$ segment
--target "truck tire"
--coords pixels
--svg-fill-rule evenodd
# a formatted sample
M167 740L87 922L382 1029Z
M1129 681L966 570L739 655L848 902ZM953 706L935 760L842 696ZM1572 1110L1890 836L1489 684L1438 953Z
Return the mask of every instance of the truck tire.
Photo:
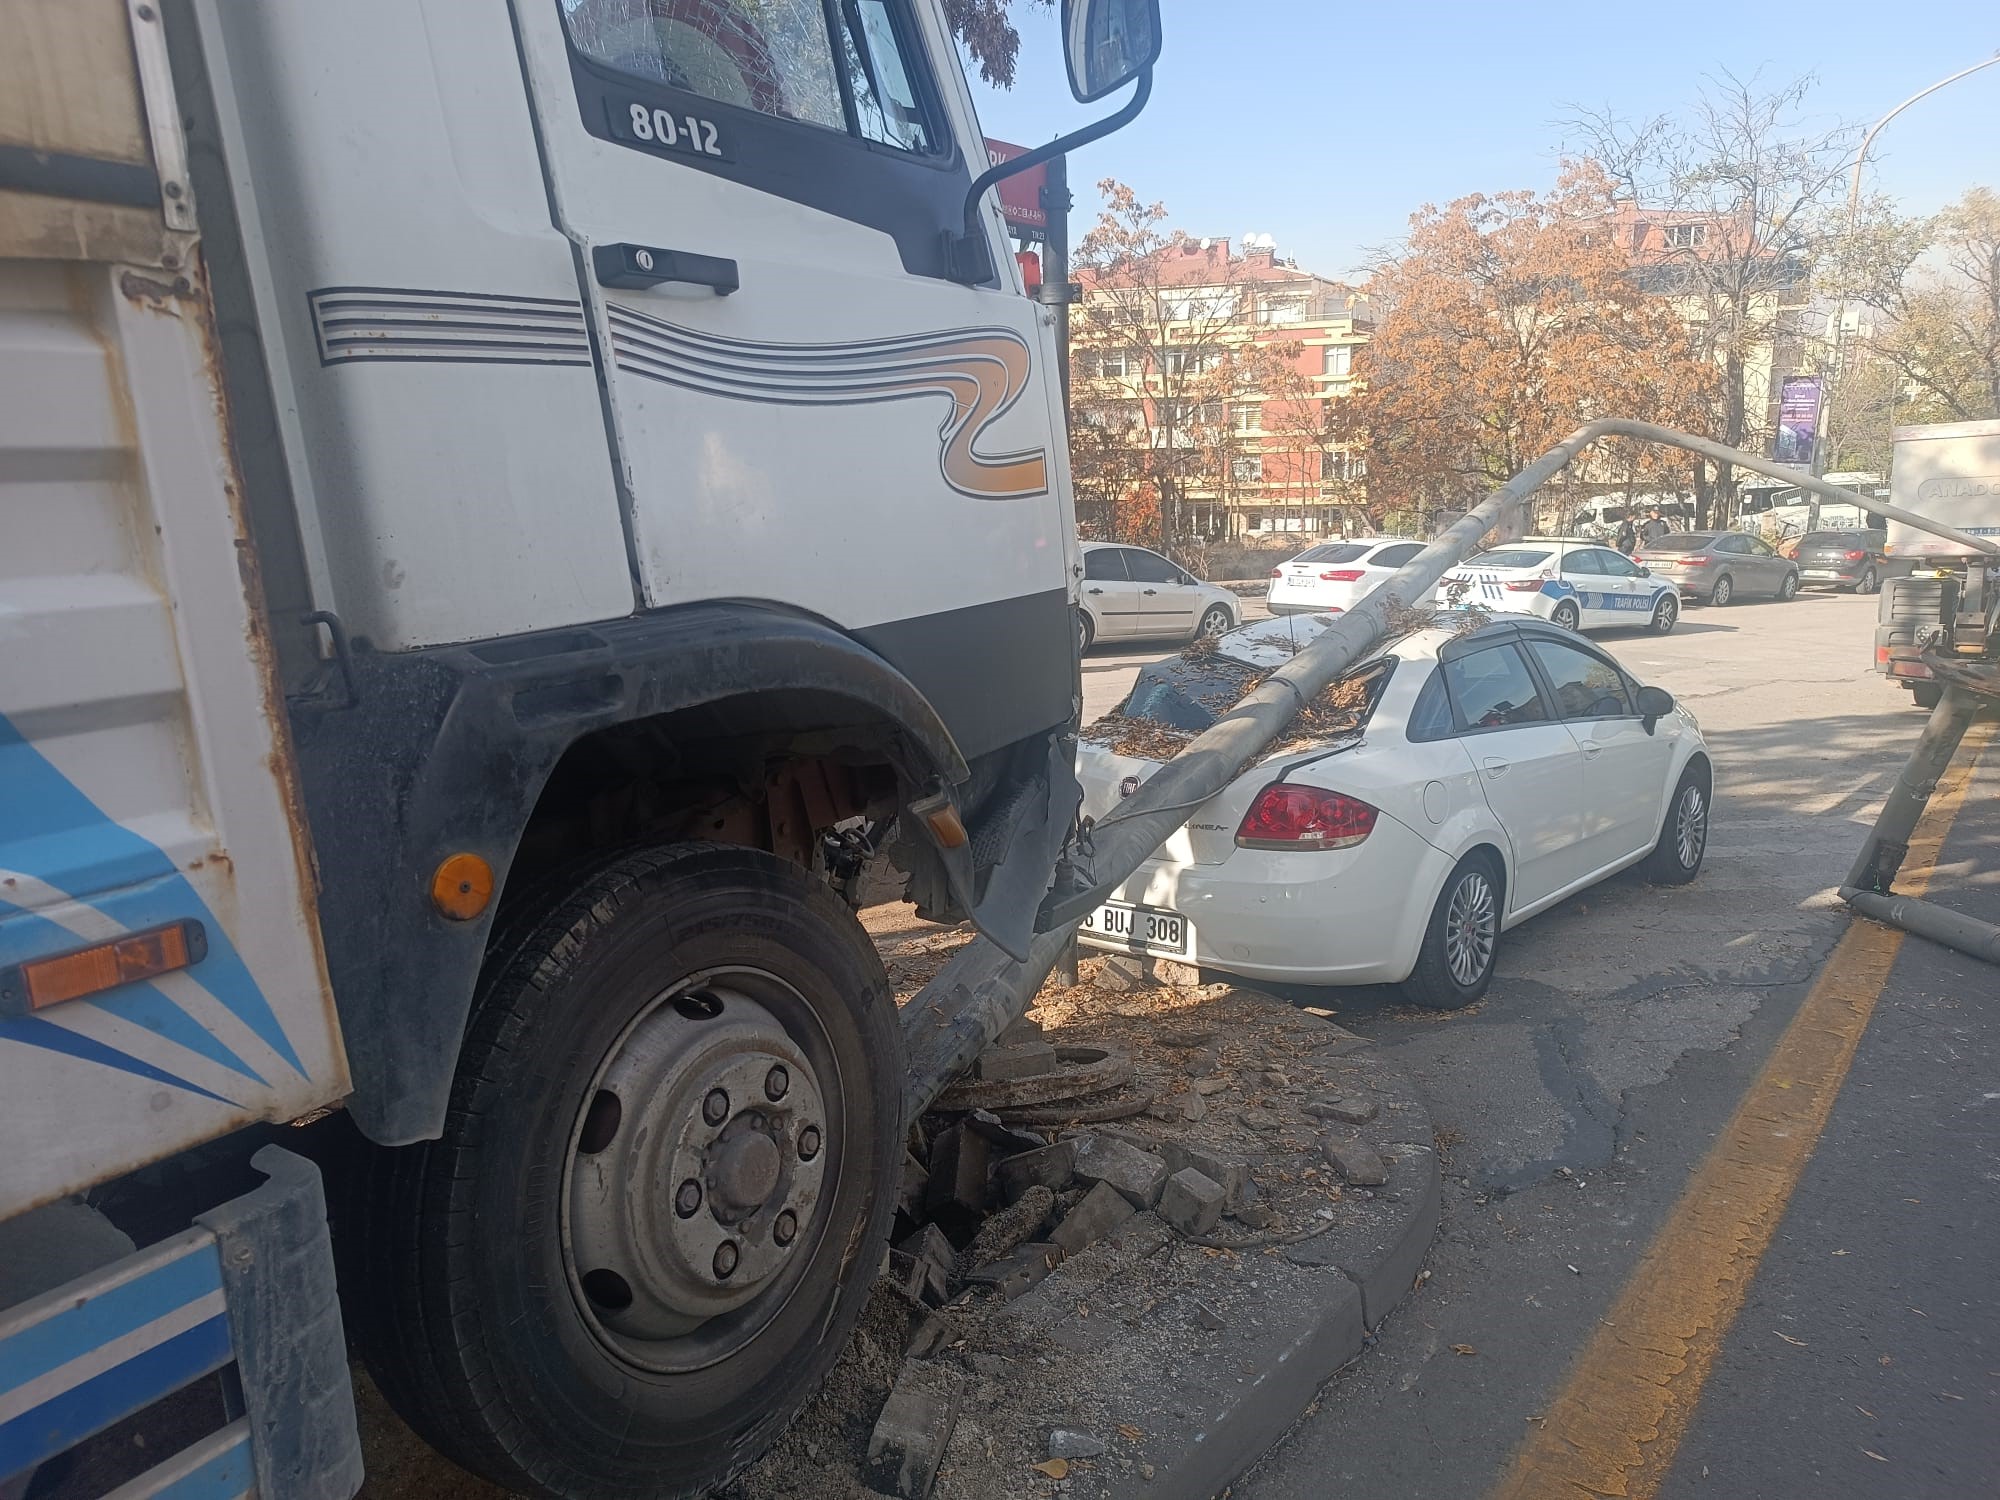
M1915 706L1927 712L1936 708L1941 701L1943 693L1942 685L1934 681L1913 683L1910 688Z
M754 849L689 843L598 860L564 883L564 894L514 916L491 952L459 1061L443 1138L400 1149L373 1149L358 1211L346 1214L343 1282L363 1303L352 1325L386 1396L417 1431L458 1463L517 1493L577 1500L673 1500L707 1494L752 1461L785 1429L849 1339L885 1250L900 1164L901 1035L884 971L872 944L835 894L797 867Z

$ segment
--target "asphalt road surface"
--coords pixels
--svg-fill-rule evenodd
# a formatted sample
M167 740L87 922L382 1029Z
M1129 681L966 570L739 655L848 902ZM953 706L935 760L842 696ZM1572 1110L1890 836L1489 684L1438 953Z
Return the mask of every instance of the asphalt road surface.
M1614 1493L1538 1480L1506 1488L1523 1442L1579 1408L1573 1383L1590 1375L1587 1351L1650 1243L1702 1208L1680 1200L1849 927L1834 891L1924 721L1869 665L1874 600L1814 593L1791 602L1690 610L1671 637L1609 632L1599 637L1641 680L1664 686L1698 714L1719 768L1712 835L1705 874L1689 888L1655 889L1628 875L1593 889L1507 935L1494 988L1478 1008L1447 1017L1409 1011L1387 990L1292 991L1378 1042L1424 1089L1441 1132L1446 1181L1444 1224L1426 1282L1284 1443L1233 1491L1240 1500L1316 1500L1330 1494L1433 1499ZM1786 1209L1777 1193L1761 1262L1753 1232L1717 1291L1724 1308L1743 1307L1718 1352L1692 1348L1638 1431L1590 1431L1575 1441L1586 1457L1652 1448L1672 1469L1617 1493L1789 1497L1961 1496L2000 1493L2000 1325L1993 1292L2000 1114L1995 975L1913 938L1900 950L1848 1073L1830 1076L1831 1117ZM1965 805L1935 894L2000 909L2000 781L1989 775ZM1114 705L1131 678L1125 655L1085 662L1093 713ZM1669 1288L1659 1295L1695 1325L1708 1315ZM1648 1275L1671 1283L1681 1268L1648 1261ZM1983 861L1989 884L1964 886L1966 869Z

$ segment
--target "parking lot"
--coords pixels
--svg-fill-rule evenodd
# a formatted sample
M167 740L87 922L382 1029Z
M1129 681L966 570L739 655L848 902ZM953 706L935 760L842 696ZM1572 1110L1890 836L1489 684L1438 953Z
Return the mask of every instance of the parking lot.
M1708 864L1693 886L1662 890L1628 873L1582 894L1505 937L1495 986L1476 1009L1448 1016L1410 1011L1388 990L1299 991L1292 998L1327 1007L1407 1070L1427 1097L1440 1130L1446 1175L1445 1226L1432 1255L1433 1275L1380 1340L1236 1494L1290 1500L1329 1493L1483 1495L1667 1211L1847 926L1834 892L1924 719L1869 666L1874 599L1811 592L1794 601L1690 610L1671 636L1611 631L1597 637L1642 681L1663 686L1698 714L1719 772ZM1160 650L1094 654L1085 661L1087 718L1115 707L1137 667Z

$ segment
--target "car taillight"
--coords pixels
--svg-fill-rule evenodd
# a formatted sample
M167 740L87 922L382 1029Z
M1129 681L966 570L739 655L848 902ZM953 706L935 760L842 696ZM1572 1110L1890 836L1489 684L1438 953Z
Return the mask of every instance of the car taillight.
M1273 568L1269 576L1275 579L1283 577L1283 568Z
M1510 591L1538 591L1546 580L1539 578L1506 581L1504 587Z
M1714 562L1713 557L1706 555L1692 555L1684 558L1683 562L1689 566L1707 566Z
M1260 849L1311 850L1351 847L1364 841L1374 828L1379 812L1375 807L1341 793L1283 782L1269 785L1258 794L1243 818L1234 840L1239 847Z
M1357 581L1363 578L1364 574L1361 570L1351 570L1344 569L1323 571L1319 575L1320 581L1339 582L1350 582Z
M1863 561L1868 555L1866 551L1861 549L1849 549L1844 555L1847 561Z

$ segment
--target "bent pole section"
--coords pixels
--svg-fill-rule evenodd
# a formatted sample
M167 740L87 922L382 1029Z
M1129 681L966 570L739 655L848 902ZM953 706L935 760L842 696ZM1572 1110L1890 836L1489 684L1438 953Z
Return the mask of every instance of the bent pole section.
M1619 418L1587 423L1497 488L1167 763L1067 854L1038 918L1039 932L1025 961L1014 961L982 937L969 942L905 1007L902 1020L908 1060L904 1113L913 1120L1004 1029L1020 1018L1067 946L1077 923L1143 862L1196 808L1221 790L1282 733L1299 710L1383 640L1392 602L1420 598L1471 552L1483 536L1515 515L1539 488L1591 446L1606 437L1626 437L1673 447L1804 487L1952 541L1970 551L2000 555L2000 546L1740 450L1652 424Z

